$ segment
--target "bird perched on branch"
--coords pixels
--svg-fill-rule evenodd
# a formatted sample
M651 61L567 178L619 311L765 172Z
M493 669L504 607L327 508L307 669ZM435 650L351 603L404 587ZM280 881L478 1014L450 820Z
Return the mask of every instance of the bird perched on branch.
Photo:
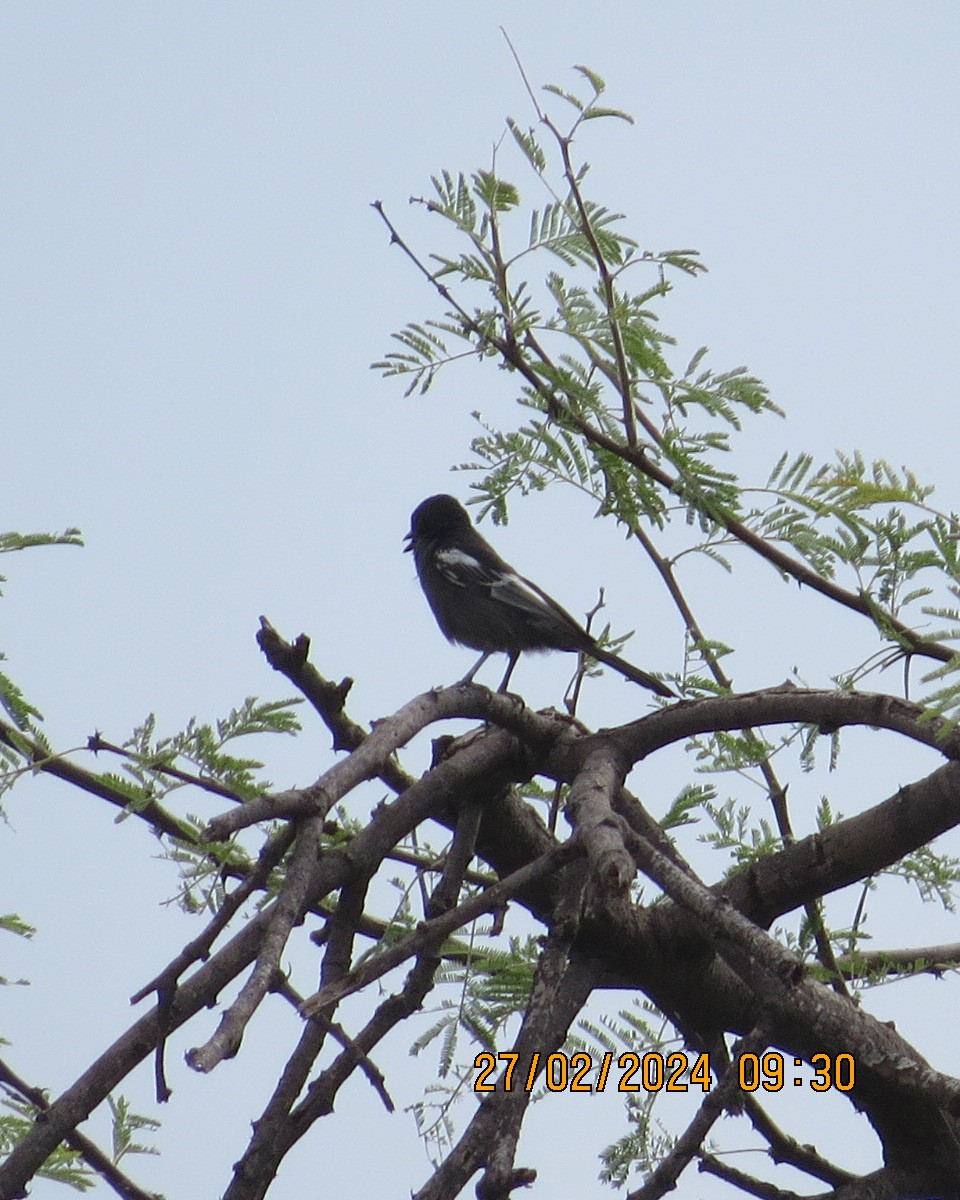
M550 596L507 564L475 529L466 510L454 497L441 494L426 499L413 511L406 550L413 553L420 584L440 628L449 640L481 651L481 657L461 682L469 682L492 653L508 654L508 668L499 689L504 692L521 653L554 650L583 653L619 671L622 675L663 697L673 698L674 693L657 679L598 645L594 638Z

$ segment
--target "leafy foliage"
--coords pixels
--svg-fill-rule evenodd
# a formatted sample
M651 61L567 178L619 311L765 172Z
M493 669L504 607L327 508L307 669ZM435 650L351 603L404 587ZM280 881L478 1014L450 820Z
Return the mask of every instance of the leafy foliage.
M270 783L255 776L264 764L257 759L236 757L224 751L227 744L240 738L263 733L295 734L300 727L293 710L299 699L263 702L249 696L243 704L212 725L191 719L184 730L166 737L156 738L156 717L151 713L123 745L125 770L141 786L140 797L161 798L188 783L199 781L217 785L218 790L227 790L241 800L250 799L271 787ZM184 764L196 770L196 778L182 778Z
M112 1156L114 1163L119 1163L125 1155L158 1155L157 1149L135 1141L134 1137L144 1130L155 1131L160 1128L160 1123L154 1119L132 1112L128 1101L122 1095L116 1098L109 1097L109 1105L112 1118Z
M96 1177L84 1162L79 1152L62 1144L49 1158L38 1173L38 1177L67 1186L78 1192L87 1192L95 1186ZM0 1156L6 1155L23 1139L33 1124L36 1114L32 1106L5 1096L0 1103L10 1111L0 1114Z
M157 1150L134 1141L134 1136L142 1130L157 1130L160 1123L151 1118L133 1113L128 1102L123 1096L108 1098L112 1127L113 1163L117 1164L127 1155L158 1154ZM67 1186L78 1192L86 1192L94 1188L98 1181L98 1176L86 1163L81 1151L62 1144L50 1157L38 1173L38 1177ZM0 1102L9 1112L0 1115L0 1156L7 1154L18 1143L33 1124L38 1112L37 1106L7 1094Z
M25 922L15 913L9 913L0 915L0 928L6 932L28 939L32 938L36 932L35 928Z

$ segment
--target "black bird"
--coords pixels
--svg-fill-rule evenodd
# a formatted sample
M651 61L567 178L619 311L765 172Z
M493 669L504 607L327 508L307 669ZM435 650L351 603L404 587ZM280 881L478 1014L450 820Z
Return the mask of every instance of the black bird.
M469 682L490 655L501 651L509 656L508 668L499 689L504 692L521 652L556 650L583 653L611 667L633 681L664 697L674 698L674 693L657 679L598 645L594 638L552 598L502 560L471 523L468 513L454 497L442 494L425 499L413 512L406 550L413 553L420 584L442 632L451 641L482 651L482 656L461 682Z

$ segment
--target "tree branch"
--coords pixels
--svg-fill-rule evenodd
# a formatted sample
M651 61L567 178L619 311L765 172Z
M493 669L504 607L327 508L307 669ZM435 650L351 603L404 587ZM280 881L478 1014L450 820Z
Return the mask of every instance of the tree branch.
M279 896L267 911L269 916L258 951L253 971L236 999L224 1013L215 1034L202 1046L188 1050L186 1060L193 1069L207 1073L225 1058L233 1057L238 1051L245 1028L269 990L291 931L301 921L312 900L311 891L319 851L322 817L313 817L306 820L299 826L292 858Z
M557 718L551 719L532 712L508 694L496 694L481 686L468 683L422 694L403 706L391 716L381 719L350 756L336 763L308 787L256 798L240 808L229 810L211 819L203 833L206 841L222 841L238 830L260 821L316 814L323 815L362 782L378 777L394 753L430 724L445 718L481 719L492 722L514 733L530 746L542 748L558 738L569 734L569 723Z
M302 1010L304 1015L310 1017L324 1014L343 999L382 977L412 957L437 949L447 936L484 913L498 908L536 881L548 877L575 855L575 848L568 844L556 849L464 901L441 915L420 923L415 931L393 945L383 948L376 956L367 959L340 978L323 987L305 1001Z
M605 893L625 894L636 873L636 867L624 844L621 822L614 813L612 805L622 788L627 766L614 742L595 741L595 749L584 759L582 767L572 782L567 802L567 810L578 837L586 849L591 878L595 886Z
M110 1157L88 1138L77 1130L71 1130L65 1137L65 1142L80 1155L90 1168L102 1178L122 1200L162 1200L158 1195L143 1189L120 1170ZM43 1114L49 1109L49 1104L43 1091L30 1085L22 1079L4 1062L0 1060L0 1083Z

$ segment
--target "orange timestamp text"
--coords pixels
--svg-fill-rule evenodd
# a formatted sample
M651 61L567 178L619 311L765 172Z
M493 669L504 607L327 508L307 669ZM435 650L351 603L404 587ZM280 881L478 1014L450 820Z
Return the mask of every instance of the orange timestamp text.
M609 1051L596 1058L587 1052L541 1054L535 1051L522 1065L516 1052L478 1053L473 1064L478 1074L474 1084L474 1092L494 1092L498 1086L493 1080L499 1062L504 1065L499 1084L502 1091L532 1090L542 1071L544 1085L549 1092L603 1093L612 1079L618 1092L687 1092L697 1089L707 1093L715 1082L708 1053L704 1052L695 1057L679 1051L666 1054L656 1051L643 1053L625 1052L616 1058ZM737 1058L738 1087L744 1091L780 1092L789 1083L796 1087L809 1087L813 1092L850 1091L855 1085L855 1063L852 1054L815 1054L809 1059L810 1074L789 1076L789 1058L776 1050L764 1054L744 1053ZM792 1061L795 1072L804 1066L803 1060L795 1057Z

